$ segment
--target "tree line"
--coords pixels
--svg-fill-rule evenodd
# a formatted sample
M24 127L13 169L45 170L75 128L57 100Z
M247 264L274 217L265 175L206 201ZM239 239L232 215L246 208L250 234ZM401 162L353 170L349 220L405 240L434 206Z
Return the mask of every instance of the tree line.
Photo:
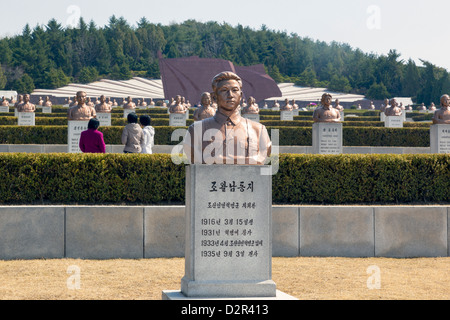
M35 88L50 89L61 87L71 82L88 83L104 78L119 80L126 80L136 76L159 78L158 51L166 58L197 56L204 58L221 58L243 66L263 63L268 74L277 82L292 82L301 86L324 87L334 91L361 94L376 100L397 96L412 97L416 103L429 103L439 101L439 96L450 91L450 76L446 70L427 61L422 61L423 66L418 66L413 60L403 61L395 49L384 55L363 52L347 44L334 42L328 43L286 32L270 30L264 25L258 30L240 25L234 27L226 23L210 22L203 23L193 20L165 25L151 23L145 18L141 18L134 27L122 17L112 16L104 27L98 27L92 20L88 23L81 17L77 28L64 27L53 18L44 26L38 25L32 28L27 24L20 35L0 39L0 89L31 93Z

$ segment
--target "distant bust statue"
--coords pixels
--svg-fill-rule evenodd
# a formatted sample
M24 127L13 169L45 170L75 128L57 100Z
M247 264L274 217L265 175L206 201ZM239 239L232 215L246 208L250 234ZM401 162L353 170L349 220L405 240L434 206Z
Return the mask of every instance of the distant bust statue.
M201 106L194 111L193 117L194 121L199 121L208 118L213 117L216 112L216 111L211 105L211 97L209 92L205 92L202 94L201 101Z
M147 106L147 103L144 98L142 98L142 102L141 102L140 106L145 107Z
M375 106L372 100L370 103L369 109L372 110L376 109L375 108Z
M23 102L17 106L17 111L20 112L35 112L36 110L36 106L30 102L30 96L29 94L25 94L23 97Z
M151 106L155 106L155 104L152 98L150 98L149 101L148 105Z
M335 100L335 104L334 108L337 110L341 112L342 111L344 111L344 108L341 104L340 106L340 102L339 99L337 99Z
M9 106L9 102L8 101L5 97L4 95L2 98L1 106Z
M185 105L182 100L182 97L179 95L177 95L175 99L175 103L170 106L169 111L171 113L180 113L185 114L187 111L187 109Z
M433 124L450 124L450 97L448 94L444 94L440 99L440 109L436 110L432 119Z
M385 110L389 105L389 100L387 99L386 98L380 108L380 112L383 112L383 114Z
M285 99L285 103L282 107L281 105L280 111L292 111L293 109L292 105L290 104L288 99Z
M69 103L69 108L77 105L77 99L75 95L73 98L73 100L74 101L68 100L72 102Z
M43 106L44 102L45 101L41 98L43 97L39 97L38 105L41 106Z
M390 100L390 107L386 108L384 112L386 116L400 116L402 115L402 111L400 107L398 105L395 98L394 98Z
M436 111L436 107L434 103L432 102L429 108L429 111Z
M111 109L111 104L109 104L106 100L105 96L103 95L100 96L99 105L98 103L95 107L95 111L98 113L110 113L112 108Z
M427 110L427 109L424 103L422 103L421 106L418 107L418 110L421 111Z
M299 109L298 104L297 105L295 101L293 98L292 103L293 110L295 110Z
M77 105L74 106L69 108L68 113L68 120L70 121L75 120L80 121L89 120L92 118L96 117L96 112L94 108L86 104L86 92L82 91L78 91L76 95L76 99Z
M337 122L341 121L340 112L333 107L331 106L332 98L331 94L327 93L322 94L321 102L321 106L316 108L313 113L313 121L316 122Z
M272 108L280 108L280 105L277 100L275 100L273 105Z
M123 108L124 109L136 109L136 104L133 102L131 97L129 95L126 100L126 103L124 103Z
M255 98L251 96L250 96L247 101L247 106L242 110L242 114L259 114L259 107L257 103L255 102Z
M48 107L52 107L52 102L51 102L49 97L47 96L46 98L43 106Z
M271 151L271 142L266 127L260 123L244 118L239 114L238 109L243 95L242 88L242 80L236 73L226 71L219 74L214 77L212 83L213 93L217 102L218 108L216 114L212 117L200 121L196 121L189 127L183 142L184 150L190 163L203 164L248 164L252 165L263 164Z
M18 95L18 99L16 103L14 105L15 108L18 108L18 104L19 106L22 102L23 104L23 95Z

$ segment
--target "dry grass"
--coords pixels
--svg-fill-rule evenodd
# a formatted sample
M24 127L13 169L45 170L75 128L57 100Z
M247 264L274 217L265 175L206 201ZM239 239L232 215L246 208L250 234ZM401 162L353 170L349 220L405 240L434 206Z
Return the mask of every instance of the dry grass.
M389 259L385 258L301 258L273 258L273 278L279 290L303 300L335 300L375 300L379 299L390 300L414 300L418 299L433 300L450 300L450 258ZM0 261L0 300L160 300L162 290L179 290L181 278L184 274L184 258L168 259L108 260L84 260L72 259ZM372 275L367 273L367 267L375 265L380 269L381 289L369 289L367 285L368 278ZM70 266L77 266L80 271L80 289L68 289L67 282L73 274L67 272Z

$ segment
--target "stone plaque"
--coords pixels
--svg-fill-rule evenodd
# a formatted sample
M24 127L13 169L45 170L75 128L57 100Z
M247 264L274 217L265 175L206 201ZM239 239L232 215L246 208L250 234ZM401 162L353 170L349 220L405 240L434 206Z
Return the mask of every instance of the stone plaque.
M80 121L70 120L72 121L68 121L68 152L71 153L81 153L81 151L79 147L79 141L81 134L81 132L87 130L88 122L90 121Z
M169 118L169 126L175 126L173 127L182 126L186 126L186 121L187 117L186 114L182 113L170 113Z
M299 109L294 109L293 111L293 115L296 116L300 115L299 114Z
M342 139L343 135L342 130L342 123L336 122L314 122L313 125L313 133L312 137L313 147L313 154L341 154L343 149L342 146Z
M124 118L127 118L128 114L136 111L134 110L136 109L124 109Z
M385 127L394 128L402 128L403 126L403 117L401 116L386 116L385 119Z
M242 116L247 119L257 122L260 122L260 115L258 114L243 114Z
M380 112L380 121L385 122L385 119L386 117L384 112Z
M3 113L5 112L9 112L9 106L0 106L0 112Z
M43 106L42 109L42 113L52 113L52 107L47 106Z
M187 297L276 297L276 284L271 280L272 238L272 175L261 175L263 169L268 170L270 166L234 165L188 165L186 169L186 237L185 274L181 281L181 292Z
M21 126L35 126L35 113L33 112L18 112L18 125Z
M431 153L450 153L450 124L434 124L430 126L430 141Z
M100 122L100 126L111 126L111 113L98 113L97 112L96 117Z
M291 121L293 121L293 111L281 111L280 114L280 120Z

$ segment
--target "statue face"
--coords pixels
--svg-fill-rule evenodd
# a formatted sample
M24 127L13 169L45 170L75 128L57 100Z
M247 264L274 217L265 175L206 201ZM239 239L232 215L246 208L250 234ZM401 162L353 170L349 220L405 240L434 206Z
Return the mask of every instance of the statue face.
M242 97L242 92L239 83L235 80L224 80L218 84L216 92L217 103L219 108L223 108L226 111L232 111L236 109L240 102Z
M391 107L393 107L397 106L397 103L395 99L392 99L390 102Z
M450 96L448 95L443 95L441 98L441 105L445 107L448 107L450 104Z
M201 105L207 106L211 104L211 98L209 94L204 94L202 97L201 103L203 104Z
M329 95L325 95L323 96L321 101L324 106L329 106L331 105L332 97Z
M29 102L30 101L30 97L27 93L26 95L24 95L23 99L25 103Z
M84 92L78 92L76 96L76 100L78 104L85 104L86 100L86 93Z

